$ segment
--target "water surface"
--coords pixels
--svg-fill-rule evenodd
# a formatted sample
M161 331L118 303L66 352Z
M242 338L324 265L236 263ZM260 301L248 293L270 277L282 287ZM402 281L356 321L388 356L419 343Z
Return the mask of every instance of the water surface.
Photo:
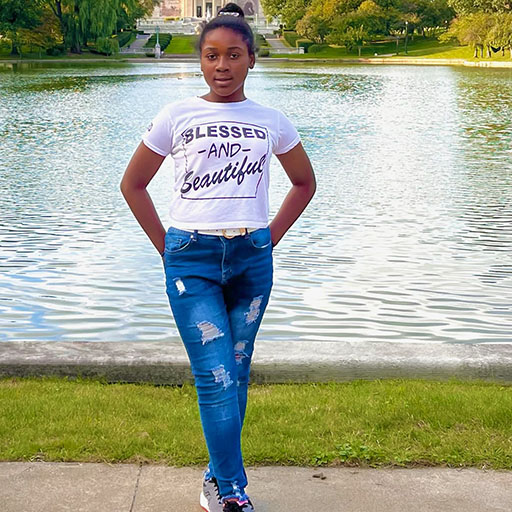
M255 101L280 108L297 126L316 173L319 190L306 211L275 249L275 284L258 339L307 341L510 342L512 329L512 132L512 70L435 67L362 66L261 62L250 73L245 92ZM0 67L0 340L75 340L102 341L179 339L165 293L163 269L159 255L137 223L119 191L119 181L151 118L168 102L207 92L197 63L146 64L53 64ZM167 209L172 177L172 163L168 157L148 188L165 228L169 225ZM275 214L290 185L275 156L271 169L271 217Z

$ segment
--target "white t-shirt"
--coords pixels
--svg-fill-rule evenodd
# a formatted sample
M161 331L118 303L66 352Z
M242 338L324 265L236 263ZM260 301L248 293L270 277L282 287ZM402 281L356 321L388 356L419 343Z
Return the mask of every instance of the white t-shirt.
M271 154L284 154L300 142L299 134L293 125L279 110L261 105L249 99L238 102L214 103L195 96L184 100L168 104L155 117L142 138L145 145L161 156L171 155L175 163L174 184L170 208L171 225L180 229L199 229L244 227L259 228L268 226L269 204L268 198L269 178L269 169Z

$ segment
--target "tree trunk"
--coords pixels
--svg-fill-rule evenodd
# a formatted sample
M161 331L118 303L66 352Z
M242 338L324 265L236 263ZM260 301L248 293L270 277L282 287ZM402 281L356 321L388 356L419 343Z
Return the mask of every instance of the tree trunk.
M12 34L10 38L11 40L11 50L10 55L13 56L21 56L21 50L17 40L16 32L14 30L10 33Z
M358 56L361 57L361 48L363 47L359 46L358 47Z
M482 45L480 45L481 54L481 58L484 58L484 46Z
M478 48L476 45L474 48L474 58L478 58Z
M512 60L512 44L509 48L510 53L510 57Z
M492 58L491 50L490 45L487 45L487 56L488 58Z

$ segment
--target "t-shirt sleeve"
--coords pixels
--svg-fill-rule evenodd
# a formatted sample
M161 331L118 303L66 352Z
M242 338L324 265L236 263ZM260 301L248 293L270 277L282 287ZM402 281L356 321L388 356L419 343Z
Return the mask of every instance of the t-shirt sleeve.
M162 156L166 156L170 154L172 147L173 131L172 120L168 108L164 107L156 116L149 125L146 131L142 136L142 140L147 147Z
M282 112L279 112L278 125L278 140L273 152L277 155L282 154L287 152L297 145L300 141L300 137L296 128Z

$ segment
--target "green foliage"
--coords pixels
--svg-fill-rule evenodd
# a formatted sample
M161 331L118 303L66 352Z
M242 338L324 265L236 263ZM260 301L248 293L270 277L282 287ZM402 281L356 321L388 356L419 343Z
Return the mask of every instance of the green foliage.
M329 48L329 45L325 44L312 44L308 49L308 53L319 53Z
M35 28L41 24L42 8L40 0L0 0L0 35L4 35L10 40L12 45L11 54L16 55L20 54L21 41L19 41L19 31L23 29L28 30Z
M116 37L120 48L126 45L131 40L133 32L128 30L117 34Z
M330 30L330 26L328 22L321 17L309 14L306 14L302 19L297 22L296 27L297 33L302 36L318 42L323 43Z
M65 44L75 53L81 53L82 48L88 41L108 37L122 28L133 26L136 18L142 17L152 9L153 5L152 0L44 0L59 21Z
M337 30L333 31L330 35L329 42L340 45L344 45L348 51L351 51L357 47L359 55L361 55L361 47L370 40L370 35L363 25L357 26L356 27L349 25L344 27L340 25Z
M484 57L484 47L487 47L488 53L488 58L492 56L489 46L504 47L512 47L512 12L504 13L500 12L494 13L479 11L460 16L454 20L450 26L449 30L440 36L440 40L445 42L456 38L462 45L470 45L474 50L474 58L478 57L478 50L480 50L480 56Z
M320 44L327 40L349 41L373 38L380 36L394 36L404 33L407 20L409 33L419 32L425 36L429 33L433 34L440 27L446 27L456 14L445 0L301 0L262 0L265 11L268 16L280 16L287 28L294 28L300 36L312 39ZM474 0L499 3L510 0ZM296 41L290 41L293 47ZM471 1L469 0L452 0L456 1Z
M282 22L287 29L291 30L295 30L296 24L305 14L312 0L261 0L264 12L268 18L277 17L281 17Z
M314 42L306 39L298 39L296 42L296 47L299 48L301 47L304 48L304 53L308 53L309 48L315 44Z
M101 37L96 40L96 52L105 55L109 56L113 54L117 54L119 51L119 44L116 38L109 37Z
M283 34L284 39L293 47L297 47L296 45L296 41L302 37L297 32L293 31L284 31Z
M58 56L66 54L66 48L64 44L59 44L47 49L46 50L46 54L50 56Z
M263 48L258 51L258 56L261 57L268 57L270 56L270 52L269 49L265 48Z
M511 8L509 0L448 0L448 4L453 8L458 15L462 15L480 12L507 12Z
M160 33L159 36L159 42L161 49L161 51L164 51L170 43L172 39L172 35L167 33ZM156 34L153 34L144 45L144 48L154 48L156 44L157 41Z
M264 47L268 47L270 46L263 35L259 33L257 33L255 34L255 38L256 46L259 48Z

